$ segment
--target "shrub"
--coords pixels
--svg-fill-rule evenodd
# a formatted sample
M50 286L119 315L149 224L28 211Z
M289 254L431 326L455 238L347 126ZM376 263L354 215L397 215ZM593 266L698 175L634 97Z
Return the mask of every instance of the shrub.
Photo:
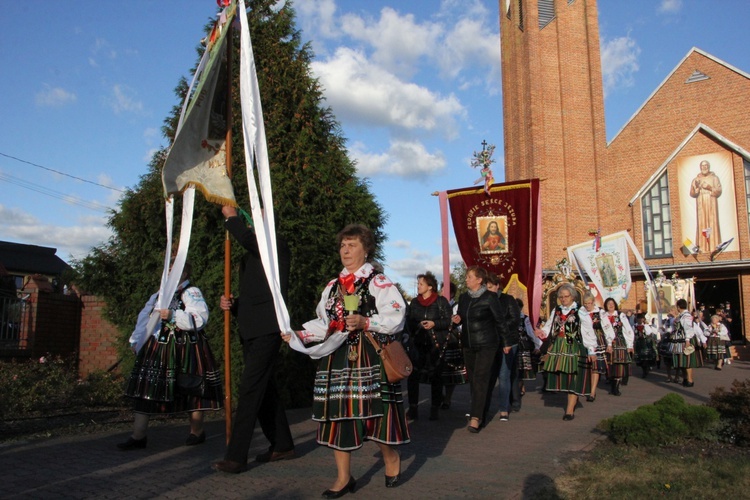
M634 411L621 414L605 421L604 426L614 442L635 446L657 446L673 444L683 440L687 436L698 439L706 439L712 434L719 419L719 414L715 409L704 406L694 405L688 405L681 396L674 394L669 394L653 404L640 407Z
M14 360L8 363L0 363L0 414L5 418L22 415L34 411L44 411L59 407L68 405L68 398L77 382L70 360L66 360L59 356L44 356L38 359L19 362Z
M73 399L77 405L94 406L118 406L124 404L124 394L123 377L109 372L101 371L95 371L90 374L76 386Z
M66 408L85 406L112 405L121 404L123 391L122 384L115 376L103 373L95 373L83 380L79 380L75 366L75 358L67 359L57 356L44 356L38 359L19 361L0 362L0 418L6 420Z
M724 426L721 432L721 437L726 440L739 446L750 446L750 378L744 381L734 380L728 392L724 387L719 387L710 394L709 406L717 410Z

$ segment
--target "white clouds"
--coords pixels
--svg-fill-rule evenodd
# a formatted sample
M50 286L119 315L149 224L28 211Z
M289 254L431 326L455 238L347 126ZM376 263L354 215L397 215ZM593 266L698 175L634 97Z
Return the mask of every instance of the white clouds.
M108 102L109 105L116 114L120 114L124 112L135 113L139 114L143 112L143 103L135 98L135 92L125 85L115 84L112 88L112 92Z
M60 107L69 104L75 103L77 100L76 94L59 87L52 87L49 85L45 84L43 89L36 94L35 99L36 105L40 107Z
M416 276L427 271L433 272L440 284L443 280L442 257L439 251L441 244L440 240L430 241L434 245L428 250L423 250L415 246L411 241L400 240L386 245L397 250L404 255L394 259L389 259L386 269L386 273L390 279L401 284L405 291L413 295L416 295ZM451 271L463 261L454 238L451 236L449 248L449 266Z
M500 92L500 43L496 20L480 1L442 1L439 10L424 19L413 13L400 13L397 7L384 7L375 15L352 11L337 16L337 3L333 0L295 3L304 32L314 41L317 58L311 64L312 73L320 80L327 103L344 127L384 132L391 139L388 151L376 152L361 146L353 148L361 176L383 174L405 177L419 177L443 171L447 162L440 151L428 151L424 144L431 140L455 141L466 126L467 108L451 87L462 93L480 85L489 96Z
M319 0L317 1L304 1L295 3L294 8L300 18L303 30L307 33L316 33L321 36L327 38L332 38L336 37L337 27L336 29L335 13L337 9L335 0Z
M486 81L495 91L499 91L500 83L500 40L499 33L490 29L490 27L484 20L475 18L465 18L459 20L451 29L445 38L442 49L435 52L435 56L443 74L453 78L460 77L468 67L472 65L479 69L481 74L485 74Z
M356 14L348 14L342 17L341 22L342 31L354 40L366 42L368 47L372 48L372 60L389 71L402 75L412 75L417 72L419 59L430 54L434 50L443 31L443 27L435 23L427 22L421 24L416 22L412 14L401 15L391 8L386 7L381 10L381 18L372 24Z
M448 138L456 137L456 119L464 115L466 111L455 96L442 96L424 87L399 79L395 75L372 63L360 52L348 48L340 47L332 58L325 61L311 63L312 70L322 83L326 98L338 116L353 123L360 122L372 125L423 131L439 131Z
M682 0L662 0L657 10L659 13L670 14L674 14L679 12L682 8Z
M358 142L349 150L357 163L357 169L360 176L367 177L378 175L390 175L405 177L426 179L431 174L445 170L446 160L441 152L431 153L427 151L423 144L417 141L393 140L387 152L380 154L371 154L364 151L365 146Z
M5 240L35 245L57 248L59 256L67 261L70 257L81 258L89 252L91 248L104 242L111 237L112 233L105 225L105 220L101 217L88 217L79 221L80 225L72 226L56 226L48 224L21 210L0 205L0 232Z
M636 41L628 36L614 38L611 40L602 39L601 49L602 67L605 96L609 91L619 88L632 86L634 83L634 79L633 75L639 70L638 58L641 50Z

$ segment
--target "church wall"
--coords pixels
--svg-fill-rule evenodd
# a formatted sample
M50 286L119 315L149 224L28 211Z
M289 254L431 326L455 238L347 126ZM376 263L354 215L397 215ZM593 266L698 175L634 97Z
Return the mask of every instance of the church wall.
M627 207L628 202L699 123L703 123L728 139L740 145L750 145L750 130L747 115L743 108L750 97L750 80L701 54L694 51L652 97L608 146L607 178L601 182L611 185L619 181L620 189L609 189L609 206L602 213L604 233L625 229L635 229L631 216L623 214L623 207ZM696 68L711 77L707 80L684 84ZM734 185L744 186L744 182ZM627 178L626 184L620 181Z

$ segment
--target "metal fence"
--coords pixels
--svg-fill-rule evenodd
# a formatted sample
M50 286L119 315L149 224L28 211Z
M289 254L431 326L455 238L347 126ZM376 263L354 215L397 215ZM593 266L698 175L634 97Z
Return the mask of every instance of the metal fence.
M27 301L21 298L13 297L0 296L0 347L7 349L26 349L27 340L24 333L24 324L27 319Z

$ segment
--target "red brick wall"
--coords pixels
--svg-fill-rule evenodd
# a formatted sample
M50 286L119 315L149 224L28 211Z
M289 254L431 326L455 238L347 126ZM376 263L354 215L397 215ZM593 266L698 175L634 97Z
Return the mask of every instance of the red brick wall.
M96 370L108 370L116 364L119 359L117 345L118 329L103 317L105 304L101 298L90 295L85 295L81 298L82 307L80 335L79 372L82 377Z
M508 181L532 178L541 178L542 229L543 239L542 261L544 269L552 269L557 261L566 256L565 248L586 239L588 229L599 226L597 176L604 170L606 159L606 136L603 107L603 95L596 1L588 0L569 3L565 0L555 1L556 18L540 31L538 23L538 6L536 0L524 1L524 30L518 28L518 2L511 2L511 19L507 18L502 4L500 21L503 91L503 113L505 140L505 176ZM580 196L582 187L586 187L587 195Z
M78 334L80 330L80 303L77 297L64 295L59 293L41 291L35 289L30 291L29 302L31 309L29 316L30 322L27 326L29 351L32 357L39 357L49 354L54 354L66 357L76 354L78 346Z

